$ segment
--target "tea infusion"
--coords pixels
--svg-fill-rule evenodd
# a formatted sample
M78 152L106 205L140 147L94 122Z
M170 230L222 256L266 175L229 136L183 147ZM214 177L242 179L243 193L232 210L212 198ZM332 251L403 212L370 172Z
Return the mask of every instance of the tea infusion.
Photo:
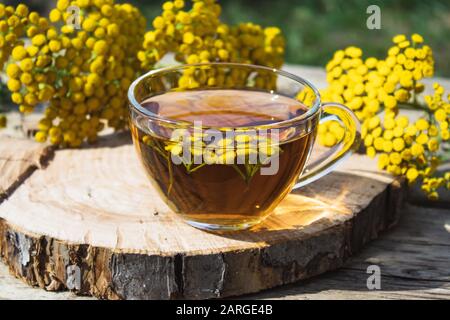
M275 141L272 132L250 130L269 124L291 119L306 112L307 108L298 101L287 97L258 91L236 90L197 90L199 91L170 92L151 97L140 103L144 108L160 117L187 122L201 121L203 128L212 127L218 129L219 135L209 135L208 130L198 133L181 130L181 134L174 136L167 127L159 126L147 127L139 121L135 121L138 125L131 123L133 137L139 155L147 173L162 196L166 198L172 209L183 215L188 222L195 225L197 220L212 226L217 225L234 227L238 225L253 224L258 223L269 214L292 188L303 169L313 142L314 132L305 133L301 135L292 132L293 127L281 132ZM269 167L274 159L278 161L276 171L270 174L265 174L263 169ZM223 127L234 128L227 131Z

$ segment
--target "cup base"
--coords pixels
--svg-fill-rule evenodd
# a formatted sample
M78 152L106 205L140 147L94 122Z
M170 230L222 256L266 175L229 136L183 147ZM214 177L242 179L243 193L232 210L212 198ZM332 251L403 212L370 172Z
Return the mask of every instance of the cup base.
M185 220L186 223L194 227L202 230L219 232L220 231L234 231L245 230L250 228L260 223L263 219L259 219L259 220L252 221L238 224L231 224L227 225L219 224L213 224L204 222L200 222L191 220Z

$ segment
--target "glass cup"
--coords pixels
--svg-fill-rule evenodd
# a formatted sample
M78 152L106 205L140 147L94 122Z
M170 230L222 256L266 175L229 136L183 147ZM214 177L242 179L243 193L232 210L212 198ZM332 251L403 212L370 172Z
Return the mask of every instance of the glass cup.
M207 63L170 67L151 71L132 82L128 92L131 130L137 153L150 180L166 203L190 225L206 230L239 230L248 228L262 222L292 189L304 186L332 171L337 164L358 148L360 141L360 124L353 112L343 105L336 103L321 103L319 91L305 79L284 71L261 66L232 63ZM328 121L337 121L342 129L342 140L312 162L308 161L317 133L318 124ZM230 122L228 116L238 116L245 120L250 117L245 113L256 109L271 119L258 123ZM182 110L187 97L198 97L200 102L189 105L189 120L169 115ZM234 104L233 96L250 96L250 105L245 108ZM214 118L213 125L200 121L208 113L220 115ZM216 102L207 104L201 103L202 99ZM164 108L174 109L168 113Z

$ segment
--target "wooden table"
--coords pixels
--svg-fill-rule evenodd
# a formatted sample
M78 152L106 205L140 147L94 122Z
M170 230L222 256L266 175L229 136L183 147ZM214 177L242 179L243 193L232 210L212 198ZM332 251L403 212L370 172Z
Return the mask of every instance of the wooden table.
M348 261L343 268L311 279L272 289L263 292L241 297L252 299L408 299L450 299L450 204L448 194L444 195L443 199L436 203L426 202L417 190L412 190L410 199L412 203L408 203L403 210L401 220L397 226L381 235L379 239L375 240L359 253ZM0 299L87 299L67 292L57 293L49 292L39 289L32 288L10 275L6 266L0 263ZM324 72L319 68L288 66L287 69L310 80L319 87L324 87ZM366 273L369 265L375 265L379 267L381 272L381 290L368 290L367 285L367 279L371 274ZM446 87L450 89L450 82L439 79ZM6 133L14 135L14 128L10 128Z

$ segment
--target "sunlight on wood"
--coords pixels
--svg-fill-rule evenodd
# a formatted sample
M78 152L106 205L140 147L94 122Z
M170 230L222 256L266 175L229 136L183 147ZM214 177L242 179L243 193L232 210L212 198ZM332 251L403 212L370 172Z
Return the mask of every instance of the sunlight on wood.
M344 200L348 191L343 190L341 194L331 203L330 199L318 196L314 198L292 193L287 196L274 211L274 213L265 220L260 226L253 229L253 231L263 230L267 231L297 229L303 229L315 223L331 223L340 220L347 215L352 215L352 211L345 205Z

